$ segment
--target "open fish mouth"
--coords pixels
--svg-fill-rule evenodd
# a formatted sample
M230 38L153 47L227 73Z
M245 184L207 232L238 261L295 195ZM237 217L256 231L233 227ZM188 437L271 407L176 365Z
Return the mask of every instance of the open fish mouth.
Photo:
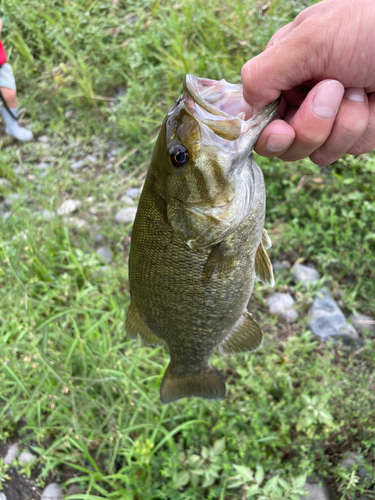
M185 79L184 86L184 98L187 111L198 120L206 125L216 134L228 140L236 140L242 135L254 128L254 135L261 130L272 120L275 115L280 102L280 98L267 106L261 111L248 120L245 120L245 112L239 112L240 103L243 97L242 85L228 83L224 79L219 81L203 78L198 78L192 75L188 74Z

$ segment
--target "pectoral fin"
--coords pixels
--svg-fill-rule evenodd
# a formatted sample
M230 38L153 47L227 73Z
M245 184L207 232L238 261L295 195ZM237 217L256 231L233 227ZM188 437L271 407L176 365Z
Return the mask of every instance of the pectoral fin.
M261 328L255 321L250 313L246 312L241 317L239 321L229 335L219 347L220 352L227 354L232 354L241 352L252 351L258 348L262 344L263 336Z
M221 243L213 248L210 253L203 270L203 274L202 279L203 283L207 283L215 271L219 272L220 279L228 275L234 267L237 261L237 257L236 254L230 253L225 251L225 246Z
M147 344L154 346L162 345L165 346L165 342L152 332L142 319L136 307L131 303L126 313L126 317L125 328L127 333L130 338L135 339L139 335L143 341Z
M272 264L268 256L264 247L263 243L261 242L257 250L255 258L255 271L256 277L266 285L273 287L275 283L273 273Z

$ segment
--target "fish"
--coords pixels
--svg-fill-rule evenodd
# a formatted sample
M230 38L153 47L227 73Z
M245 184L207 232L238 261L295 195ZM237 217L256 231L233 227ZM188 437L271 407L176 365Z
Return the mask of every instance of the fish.
M232 354L259 349L263 340L262 330L247 309L255 278L270 286L274 286L272 265L266 251L272 243L264 227L266 199L263 175L252 154L253 148L263 129L275 116L279 101L272 103L247 121L239 109L243 94L242 85L198 77L188 74L185 78L182 95L176 100L163 121L154 149L132 228L129 261L130 304L126 313L125 328L128 336L153 346L167 346L171 360L164 374L160 389L160 401L165 404L187 397L198 397L208 399L221 399L225 397L226 389L223 377L210 363L210 358L217 347L222 354Z

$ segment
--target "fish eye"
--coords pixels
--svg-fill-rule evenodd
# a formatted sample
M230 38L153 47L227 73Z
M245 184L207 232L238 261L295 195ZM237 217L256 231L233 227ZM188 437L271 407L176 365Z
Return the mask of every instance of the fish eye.
M173 166L177 168L181 168L183 167L188 163L189 159L189 153L187 149L183 146L179 145L175 147L170 151L170 160Z

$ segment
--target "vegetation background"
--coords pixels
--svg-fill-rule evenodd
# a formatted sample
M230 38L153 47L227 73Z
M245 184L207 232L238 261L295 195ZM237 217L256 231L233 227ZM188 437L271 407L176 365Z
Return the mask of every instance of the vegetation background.
M354 499L375 485L375 344L370 333L363 335L363 347L355 352L339 346L321 345L308 332L308 312L315 290L294 287L287 269L276 275L276 291L293 290L301 320L291 325L269 315L265 303L270 290L258 283L250 305L266 332L266 344L257 353L212 360L227 379L228 397L223 401L184 400L163 408L157 392L168 357L164 350L142 347L125 338L124 317L129 298L127 288L127 262L130 228L113 222L127 188L141 186L160 124L173 101L179 96L185 73L238 83L243 62L262 51L271 35L314 1L280 0L155 0L1 0L0 7L4 26L2 37L15 73L25 124L30 124L37 140L21 145L0 133L0 161L1 201L15 193L8 218L0 218L0 437L4 443L16 433L40 459L31 473L40 485L53 479L66 486L78 482L83 492L68 499L186 499L299 498L306 474L318 473L327 479L340 499ZM305 160L289 164L257 157L265 176L267 193L266 226L274 242L271 259L313 262L329 288L347 314L354 311L375 315L375 154L344 158L327 168L320 168ZM46 217L68 197L83 202L75 218ZM104 274L95 251L98 232L114 253L114 261ZM345 469L341 461L349 451L359 454L366 474L360 477L357 464ZM0 486L7 469L0 464ZM84 167L73 170L70 165L79 160Z

